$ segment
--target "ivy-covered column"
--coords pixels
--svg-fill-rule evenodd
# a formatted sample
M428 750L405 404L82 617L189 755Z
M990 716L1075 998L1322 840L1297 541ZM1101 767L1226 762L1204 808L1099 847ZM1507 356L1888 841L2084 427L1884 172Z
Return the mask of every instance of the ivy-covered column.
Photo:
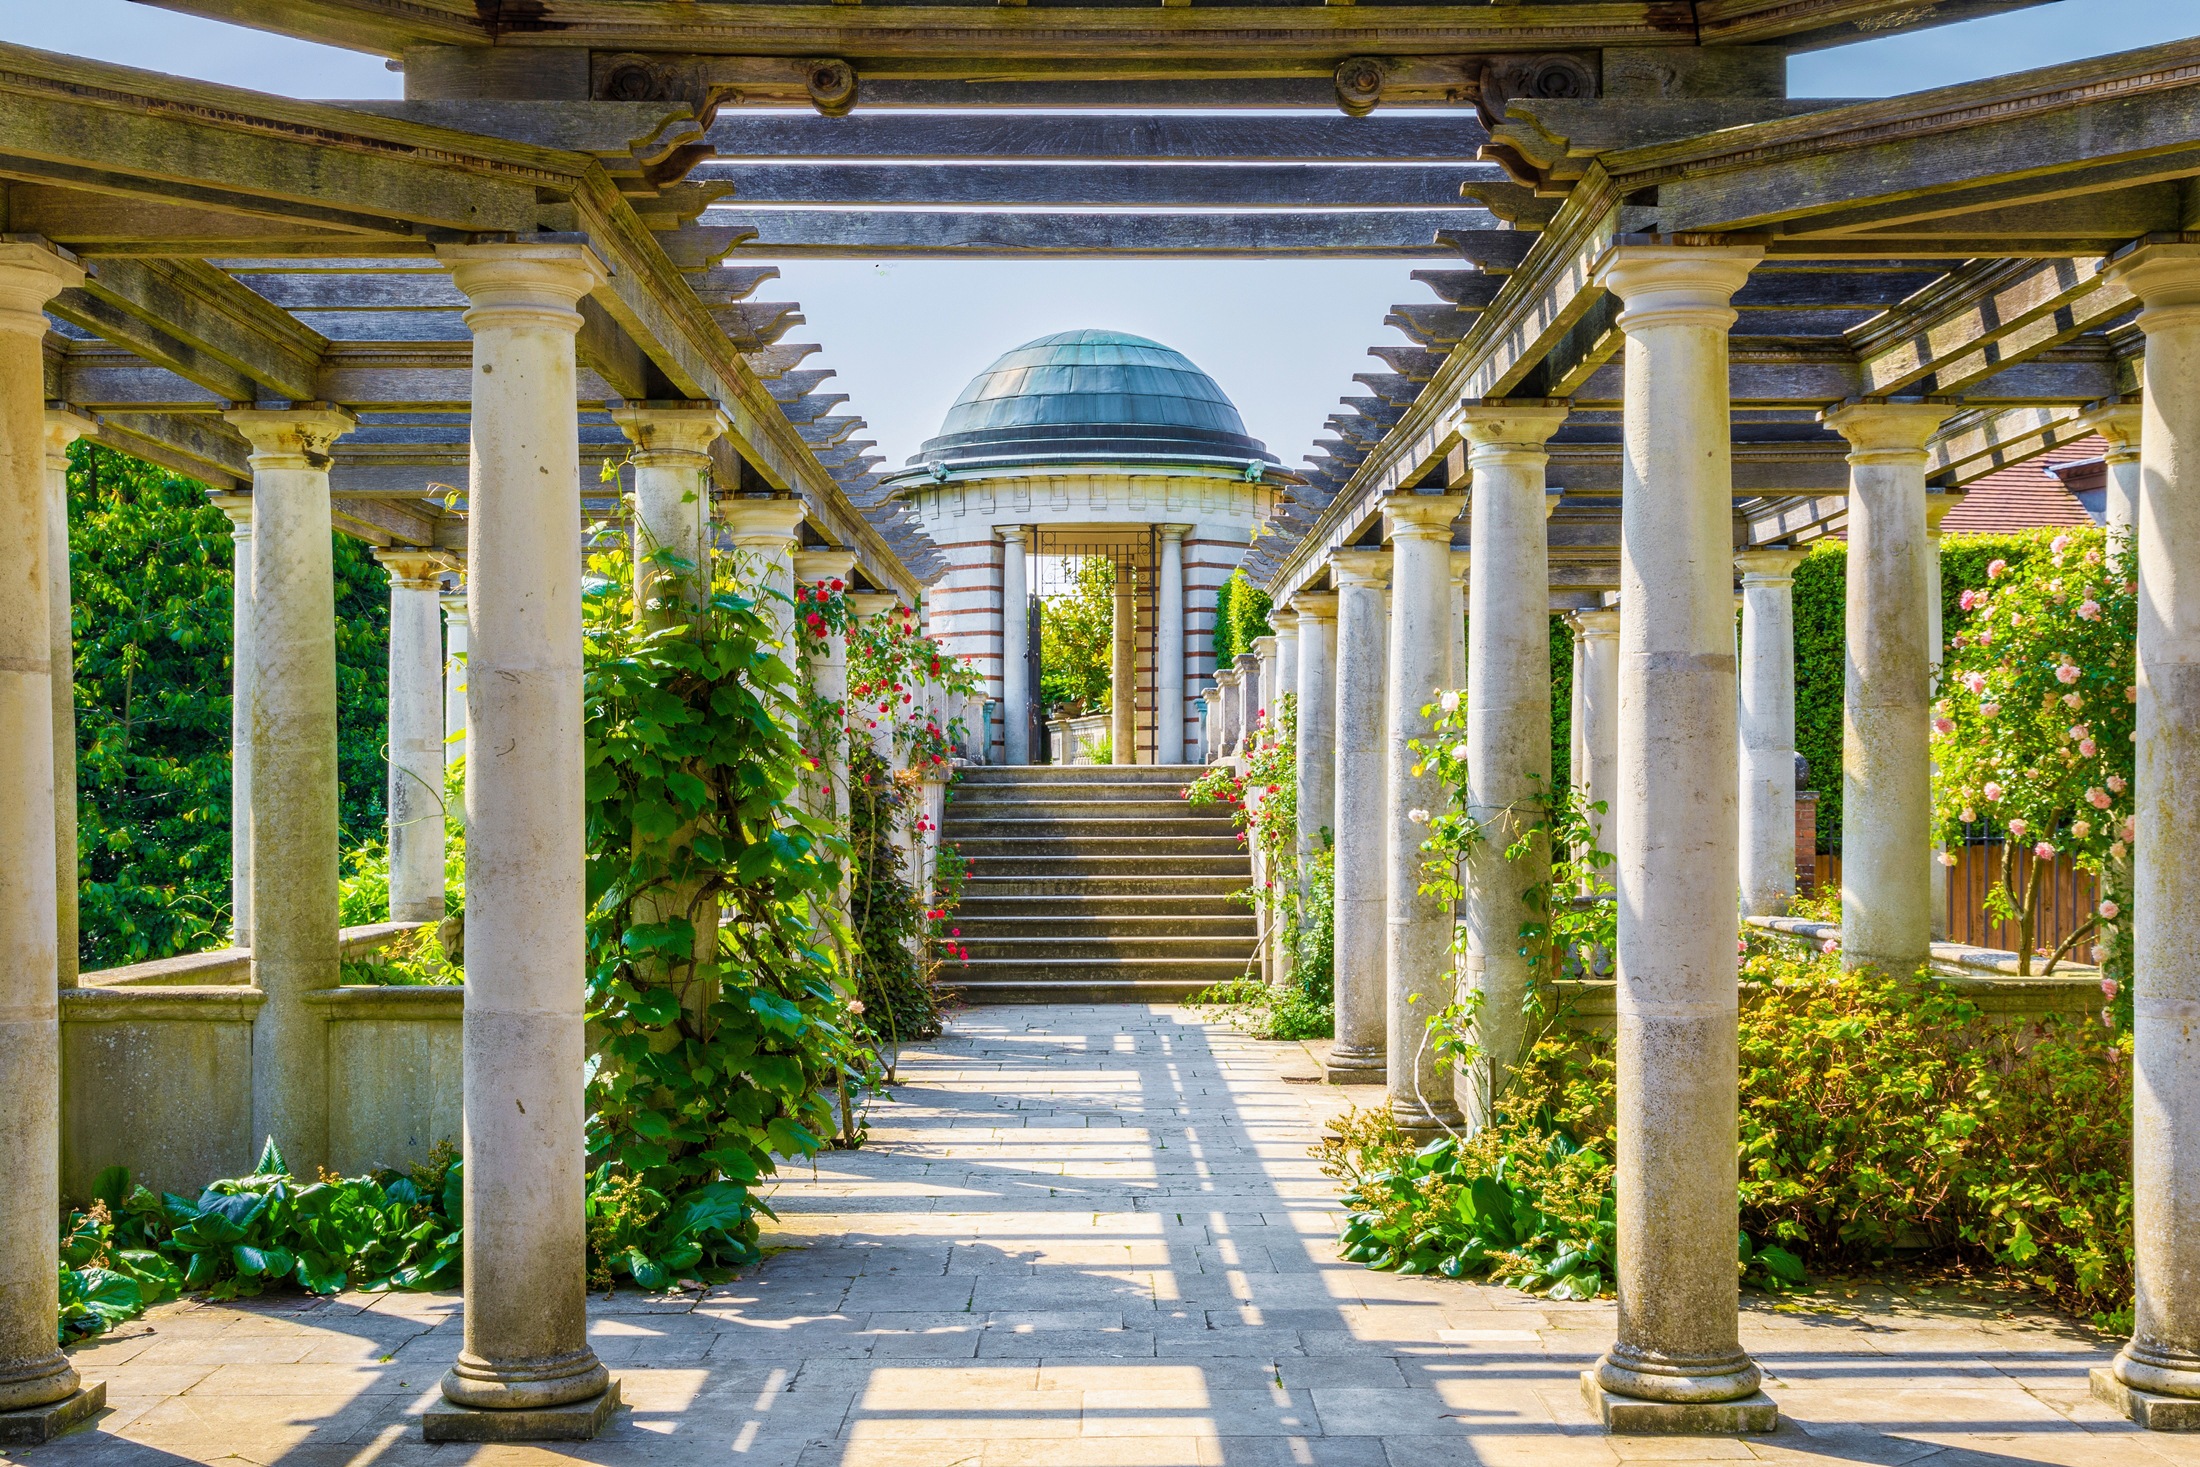
M1616 1152L1618 1340L1582 1382L1590 1404L1611 1431L1764 1431L1777 1419L1756 1366L1738 1343L1737 1230L1738 969L1734 933L1739 846L1728 331L1736 316L1730 304L1761 252L1745 249L1641 246L1613 250L1600 279L1624 304L1617 321L1625 335L1616 844L1617 936Z
M439 922L445 914L444 722L440 594L443 557L429 551L379 550L375 555L390 575L390 629L388 653L388 766L389 912L391 921Z
M1185 669L1185 581L1183 561L1183 540L1193 527L1188 524L1157 524L1159 559L1157 587L1155 697L1155 763L1172 765L1185 764L1187 703Z
M632 497L634 609L637 620L660 625L673 613L660 605L660 584L671 577L655 561L656 552L666 552L687 566L684 600L699 606L709 595L710 446L731 427L725 415L714 402L633 402L613 411L612 418L635 447L631 460L634 485ZM751 502L733 499L734 506Z
M232 523L231 756L231 849L232 943L245 949L252 946L252 742L251 738L254 514L250 493L218 493L209 499Z
M1932 647L1929 603L1936 599L1926 521L1926 443L1956 408L1951 403L1858 401L1830 410L1823 420L1848 441L1851 484L1848 501L1842 835L1842 955L1845 968L1878 967L1891 976L1909 977L1927 965L1931 939L1931 884L1939 872L1931 856L1930 720Z
M1428 820L1447 800L1441 780L1409 746L1434 736L1429 708L1451 673L1449 644L1455 630L1451 553L1452 526L1467 503L1462 496L1403 493L1384 502L1392 540L1392 582L1386 688L1386 1047L1389 1109L1407 1133L1425 1138L1462 1123L1449 1074L1437 1071L1428 1021L1455 1000L1452 903L1421 891Z
M1003 762L1010 766L1030 765L1033 755L1031 732L1033 699L1038 690L1031 686L1029 674L1030 642L1026 531L1022 525L1002 525L995 528L1002 541L1001 660L999 674L1004 745Z
M571 1439L595 1434L617 1404L617 1387L587 1342L585 1305L585 806L578 430L575 348L579 301L606 280L605 267L585 244L560 243L444 247L473 337L472 450L468 584L471 601L468 696L472 750L466 786L467 865L464 1060L464 1345L424 1423L429 1440Z
M1797 853L1795 847L1795 704L1793 576L1804 554L1791 548L1744 551L1735 556L1743 600L1739 678L1739 729L1741 749L1741 906L1745 915L1785 915L1794 896Z
M761 609L775 624L783 657L792 668L799 657L793 627L794 556L806 510L800 500L741 496L722 499L718 511L743 577L753 576L762 596Z
M1299 661L1298 612L1289 605L1271 610L1269 620L1274 630L1274 650L1269 675L1264 679L1272 723L1280 717L1280 701L1284 696L1296 696Z
M0 241L0 527L0 581L13 593L0 600L0 979L0 1248L0 1442L40 1443L100 1409L105 1386L81 1389L78 1372L56 1345L60 1144L60 1031L56 974L55 819L48 515L43 380L44 305L62 290L81 284L85 273L70 255L28 241Z
M1250 646L1256 670L1246 679L1251 692L1245 741L1248 751L1263 737L1272 737L1278 713L1279 679L1278 637L1274 633L1253 639ZM1281 612L1270 611L1271 625L1281 618Z
M465 590L462 584L459 589L439 596L445 624L444 685L443 698L446 759L463 757L468 749L467 681L466 674L469 638L468 604Z
M56 912L56 950L58 987L75 987L79 970L79 875L76 725L73 676L73 615L67 485L68 449L76 439L95 431L94 421L71 411L49 408L45 415L45 477L48 533L49 629L51 650L55 803Z
M1386 1078L1386 946L1387 772L1386 719L1389 551L1373 549L1335 551L1330 560L1331 581L1337 587L1333 783L1334 830L1333 955L1335 1042L1326 1065L1332 1083L1375 1083Z
M831 725L812 731L822 743L821 783L830 787L830 797L823 808L844 829L849 818L848 759L848 695L846 630L821 617L818 633L806 641L805 671L810 694L821 705L838 710L827 715ZM799 585L808 588L813 598L845 597L855 563L855 553L843 550L802 550L794 553L792 570Z
M1480 573L1470 573L1466 616L1467 812L1487 837L1471 847L1467 861L1465 991L1481 996L1475 1023L1479 1056L1456 1075L1458 1100L1471 1128L1485 1127L1524 1046L1530 983L1538 977L1549 989L1554 975L1535 973L1523 948L1522 928L1538 918L1525 893L1550 881L1548 839L1530 838L1524 858L1509 861L1506 851L1540 820L1538 802L1551 794L1551 690L1547 519L1554 502L1546 487L1547 442L1569 415L1564 404L1491 402L1462 409L1471 473L1470 538Z
M2200 786L2200 244L2145 245L2112 266L2112 278L2127 285L2144 306L2137 320L2146 342L2137 537L2138 597L2133 903L2134 1078L2133 1208L2136 1297L2132 1337L2108 1372L2094 1372L2094 1388L2148 1426L2188 1429L2200 1426L2200 1175L2200 823L2193 820L2193 791Z
M232 410L226 417L252 444L254 531L250 695L253 980L268 995L255 1020L252 1048L254 1137L272 1137L295 1174L310 1176L330 1161L326 1011L313 998L340 983L338 708L334 624L333 537L328 475L332 444L357 424L349 413L327 406Z

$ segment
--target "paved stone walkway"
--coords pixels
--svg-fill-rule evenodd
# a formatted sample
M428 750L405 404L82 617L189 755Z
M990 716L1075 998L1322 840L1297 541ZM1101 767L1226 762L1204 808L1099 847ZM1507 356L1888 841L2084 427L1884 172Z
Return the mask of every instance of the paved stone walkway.
M895 1100L874 1110L871 1148L823 1158L777 1187L776 1253L751 1277L680 1303L621 1297L594 1305L592 1333L632 1404L607 1437L581 1448L426 1447L416 1420L457 1347L455 1297L395 1295L221 1306L175 1304L77 1354L88 1375L108 1381L113 1408L97 1427L20 1456L37 1467L242 1461L288 1467L477 1462L723 1463L735 1467L1561 1467L1636 1461L2200 1467L2200 1439L2142 1434L2087 1402L2085 1369L2109 1357L2096 1339L2057 1320L1950 1297L1928 1300L1871 1288L1746 1312L1743 1338L1765 1368L1785 1422L1779 1435L1747 1441L1607 1438L1588 1424L1575 1379L1612 1336L1610 1305L1544 1303L1504 1290L1374 1273L1335 1260L1333 1189L1306 1154L1325 1117L1363 1092L1290 1081L1312 1067L1297 1046L1258 1043L1169 1007L982 1008L962 1016L945 1039L907 1054Z

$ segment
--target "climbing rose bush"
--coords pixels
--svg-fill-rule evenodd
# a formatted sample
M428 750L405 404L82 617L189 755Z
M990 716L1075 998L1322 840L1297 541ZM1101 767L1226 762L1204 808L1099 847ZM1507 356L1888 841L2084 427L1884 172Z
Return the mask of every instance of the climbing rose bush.
M2061 856L2100 876L2101 904L2090 922L2075 929L2052 957L2058 959L2087 940L2107 958L2119 956L2128 939L2128 868L2132 843L2135 704L2136 569L2129 536L2121 531L2040 532L2049 552L2015 568L2001 558L1987 563L1985 583L1962 592L1963 625L1950 640L1933 718L1936 820L1948 848L1961 844L1965 826L1983 820L2003 829L2009 838L2002 882L1988 895L1990 911L2018 923L2021 971L2030 972L2033 928L2051 859Z

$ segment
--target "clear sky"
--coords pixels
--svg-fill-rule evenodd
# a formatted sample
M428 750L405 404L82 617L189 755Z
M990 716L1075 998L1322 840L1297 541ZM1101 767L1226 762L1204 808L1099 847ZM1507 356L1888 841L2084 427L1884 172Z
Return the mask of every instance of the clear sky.
M759 298L799 300L808 319L787 338L822 342L826 351L810 365L832 366L876 439L897 464L932 432L963 384L1000 353L1039 334L1081 326L1111 327L1155 337L1183 351L1217 378L1238 404L1250 430L1290 465L1299 461L1356 372L1379 369L1364 349L1405 340L1380 324L1390 302L1434 300L1408 277L1409 262L812 262L788 262ZM1790 90L1797 95L1864 97L1890 95L2200 34L2200 0L2063 0L2031 10L1799 56L1791 63ZM402 82L380 59L287 40L118 0L0 0L0 39L300 97L396 97Z

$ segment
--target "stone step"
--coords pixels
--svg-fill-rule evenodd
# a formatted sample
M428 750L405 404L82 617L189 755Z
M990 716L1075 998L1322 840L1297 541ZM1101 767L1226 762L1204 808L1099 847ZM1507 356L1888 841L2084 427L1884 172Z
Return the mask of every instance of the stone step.
M1249 861L1241 847L1233 854L1176 854L1153 848L1136 854L1098 855L985 854L961 851L973 861L973 875L998 878L1131 877L1187 877L1196 876L1237 877L1240 887L1249 879Z
M1038 820L951 819L942 823L943 838L958 847L972 840L1035 840L1114 839L1135 840L1152 845L1164 845L1182 838L1237 841L1240 832L1230 822L1180 818L1170 819L1048 821Z
M1088 783L1093 784L1162 783L1188 784L1207 772L1206 767L1195 765L1082 765L1074 766L1034 765L1030 766L965 766L962 771L962 783L969 786L991 785Z
M1233 897L1249 885L1248 875L1231 876L1123 877L973 877L964 886L964 907L1009 910L1008 903L1022 903L1012 910L1047 912L1126 912L1178 910L1214 912L1247 909Z
M993 938L1051 937L1082 940L1115 938L1174 937L1255 940L1259 924L1251 910L1241 906L1234 912L1211 913L1151 912L1089 913L1083 904L1070 909L1057 902L1053 913L1001 913L982 907L974 911L967 901L954 914L966 939L978 936Z
M977 959L1032 962L1081 961L1126 963L1216 960L1241 964L1249 960L1255 947L1252 934L1236 936L1005 936L964 928L961 941Z
M1176 798L1098 799L1017 799L975 798L960 793L946 806L949 824L965 819L1019 819L1037 822L1059 822L1092 819L1217 819L1227 822L1232 818L1227 807L1204 805L1195 806Z
M967 1006L1042 1004L1171 1004L1180 1002L1218 981L1199 978L1126 979L1109 977L1056 979L1008 976L963 980L943 978L942 985L956 994Z
M984 984L1075 985L1099 993L1122 993L1133 985L1149 984L1172 985L1178 997L1245 974L1252 967L1247 960L1214 958L1123 961L1062 959L1038 962L1009 959L972 959L966 963L948 965L941 970L941 982L960 991Z
M1219 834L1119 835L1057 833L1047 835L950 837L951 842L966 859L1003 858L1065 858L1131 859L1150 854L1158 858L1179 859L1203 857L1237 858L1245 849L1236 833Z

